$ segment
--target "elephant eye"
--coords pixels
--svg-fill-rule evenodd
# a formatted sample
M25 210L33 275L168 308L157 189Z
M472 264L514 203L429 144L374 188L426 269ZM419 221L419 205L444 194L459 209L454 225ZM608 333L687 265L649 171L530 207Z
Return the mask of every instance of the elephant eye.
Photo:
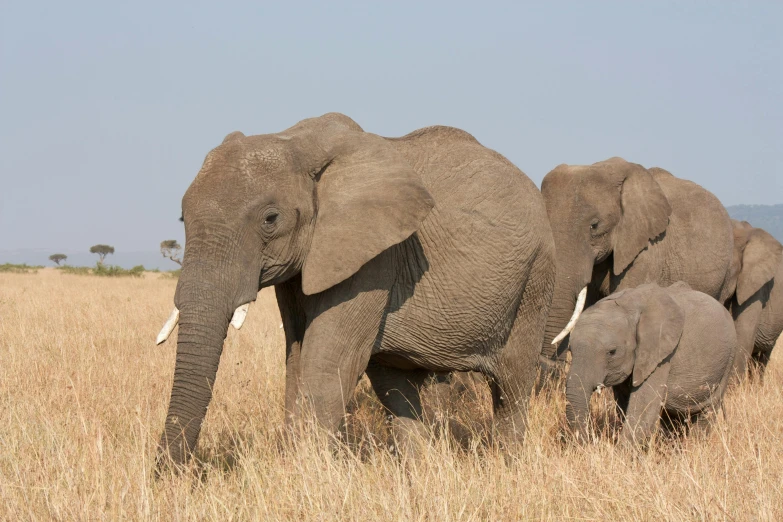
M264 220L264 224L266 225L270 225L275 223L278 217L278 213L273 212L267 215Z
M598 226L598 221L595 221L590 224L590 229L592 230L596 230Z
M616 351L616 347L615 349L612 349L607 353L611 356L615 355L617 350Z

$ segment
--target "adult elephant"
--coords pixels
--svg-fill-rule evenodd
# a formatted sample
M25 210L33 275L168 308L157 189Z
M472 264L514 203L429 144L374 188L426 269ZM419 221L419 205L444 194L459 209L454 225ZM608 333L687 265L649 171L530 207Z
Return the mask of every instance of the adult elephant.
M246 308L260 289L274 284L286 338L286 419L291 424L311 410L321 425L333 432L340 427L345 405L365 370L381 402L394 415L393 428L402 435L419 430L419 388L433 371L478 371L490 377L493 388L495 423L501 436L521 437L554 286L554 247L542 195L528 178L501 155L486 148L463 130L439 126L422 129L400 138L385 138L365 132L351 119L338 113L305 120L278 134L248 136L235 132L209 153L182 201L186 240L183 268L175 294L176 309L160 336L162 340L179 321L175 375L159 455L183 463L195 445L210 399L229 322L240 325Z
M742 379L747 375L748 363L752 360L757 364L760 372L764 371L776 342L783 331L783 245L763 229L756 228L745 221L732 220L734 227L734 253L731 270L730 286L732 293L727 303L734 318L740 352L734 357L734 371L737 378Z
M616 157L592 165L580 166L560 165L546 175L542 183L542 190L556 246L557 264L556 286L541 353L542 376L540 385L561 366L567 344L561 342L574 326L583 308L617 291L654 282L663 287L680 281L723 302L728 296L727 282L733 243L731 221L725 209L714 195L695 183L674 177L671 173L659 168L646 169L640 165Z

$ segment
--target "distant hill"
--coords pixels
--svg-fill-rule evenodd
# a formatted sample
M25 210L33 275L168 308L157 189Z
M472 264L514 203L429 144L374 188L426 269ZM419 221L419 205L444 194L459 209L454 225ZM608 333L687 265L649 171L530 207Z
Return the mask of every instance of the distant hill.
M783 203L776 205L738 205L726 207L729 214L733 219L748 221L752 226L764 229L775 237L779 241L783 242Z

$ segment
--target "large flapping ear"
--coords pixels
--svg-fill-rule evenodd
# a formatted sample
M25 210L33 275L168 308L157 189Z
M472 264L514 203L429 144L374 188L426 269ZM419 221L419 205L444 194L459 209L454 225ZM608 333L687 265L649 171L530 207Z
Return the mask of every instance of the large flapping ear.
M736 291L737 302L741 305L762 288L768 282L774 278L777 271L783 261L783 245L767 232L759 228L753 228L748 231L747 240L741 256L741 267L738 275Z
M317 217L312 242L302 270L302 287L305 294L309 295L321 292L345 280L357 272L363 265L388 248L403 241L416 232L434 205L434 201L422 182L421 177L388 141L376 135L349 128L338 117L332 124L319 125L313 136L319 149L325 152L327 159L325 166L316 176Z
M684 313L677 303L671 298L667 291L653 284L639 286L635 290L641 298L639 302L639 317L637 325L636 337L637 345L632 381L634 387L641 385L650 375L667 357L673 353L678 344L683 331L685 318Z
M672 211L669 202L658 184L647 170L640 165L627 162L619 158L613 158L595 165L607 169L621 180L620 195L622 213L613 235L614 274L620 274L631 264L638 254L648 246L649 241L657 237L665 231Z

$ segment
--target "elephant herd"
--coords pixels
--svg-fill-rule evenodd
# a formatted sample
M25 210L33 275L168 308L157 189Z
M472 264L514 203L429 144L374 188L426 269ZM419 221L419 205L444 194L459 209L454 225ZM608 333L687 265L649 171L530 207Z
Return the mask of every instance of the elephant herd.
M210 401L227 328L241 326L249 305L262 288L274 285L286 339L285 420L291 427L309 413L328 431L339 430L347 402L363 373L390 414L393 435L403 442L422 432L420 390L436 375L457 371L482 372L492 389L495 437L509 444L524 437L529 394L562 369L568 349L573 360L566 382L568 420L576 436L585 431L590 393L601 386L612 386L625 419L623 437L634 440L651 435L663 412L689 419L718 406L731 374L744 375L750 359L764 365L783 326L783 265L783 247L764 231L730 219L720 202L704 188L664 171L614 158L588 166L559 165L544 178L540 189L515 165L462 130L441 126L427 127L395 139L367 133L348 116L332 113L302 121L281 133L250 136L235 131L210 153L181 201L186 240L182 272L176 288L175 309L157 339L163 343L178 323L176 364L169 406L158 450L159 462L184 463L194 449Z

